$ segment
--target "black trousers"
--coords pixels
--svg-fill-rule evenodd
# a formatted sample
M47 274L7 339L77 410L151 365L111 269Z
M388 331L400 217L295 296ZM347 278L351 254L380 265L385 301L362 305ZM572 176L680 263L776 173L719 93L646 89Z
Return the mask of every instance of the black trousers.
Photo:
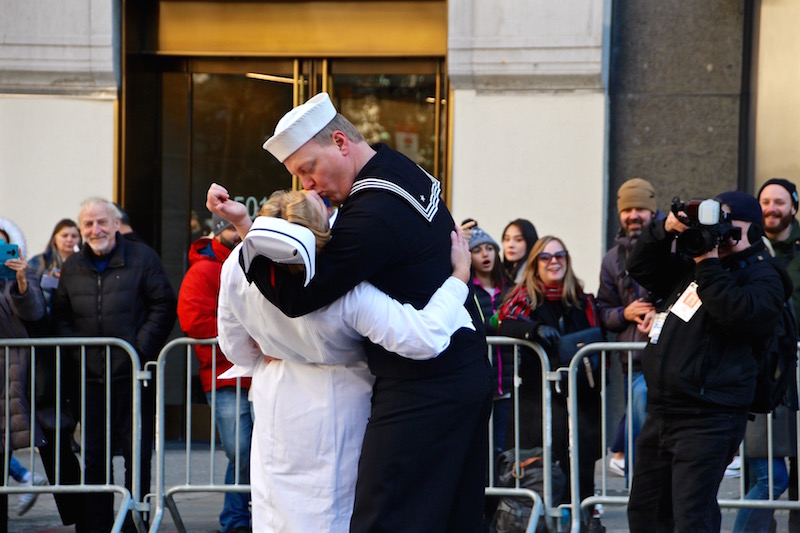
M481 531L488 450L488 419L491 406L491 379L486 356L474 359L473 363L445 375L415 379L399 379L377 378L373 389L372 408L360 459L351 532L467 533Z
M721 413L696 415L666 415L649 412L636 443L636 457L633 481L628 508L629 529L633 533L676 532L719 532L721 520L717 494L726 467L733 458L744 435L747 419L747 413Z
M60 477L58 481L63 485L79 484L81 471L79 462L72 449L72 432L74 428L65 428L61 430L59 448L56 447L56 435L54 429L41 427L47 444L39 446L40 457L49 481L52 485L56 483L56 456L60 461ZM62 521L64 525L76 524L76 533L82 533L86 531L85 510L85 495L78 493L54 493L54 497Z
M111 457L106 454L105 430L106 412L105 383L89 382L86 385L86 420L82 421L86 431L85 472L87 484L106 484L106 471L107 465L112 477L108 482L113 482L113 470L111 466ZM130 380L112 381L110 397L111 451L113 456L116 447L121 450L125 466L125 486L133 495L132 484L132 401ZM145 388L140 386L142 407L142 428L140 454L141 467L140 486L140 497L150 491L152 450L154 430L154 387L152 381L149 387ZM85 499L85 506L88 531L92 533L107 533L113 524L114 516L114 495L110 493L87 493ZM122 531L135 531L132 519L128 516Z

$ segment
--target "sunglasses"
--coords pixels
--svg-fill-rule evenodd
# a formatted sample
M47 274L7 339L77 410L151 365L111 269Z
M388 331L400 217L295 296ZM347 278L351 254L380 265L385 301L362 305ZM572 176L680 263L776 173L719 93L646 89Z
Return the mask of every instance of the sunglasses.
M548 262L554 257L555 257L557 261L561 261L565 260L568 254L566 251L562 250L553 254L544 252L538 254L539 261Z

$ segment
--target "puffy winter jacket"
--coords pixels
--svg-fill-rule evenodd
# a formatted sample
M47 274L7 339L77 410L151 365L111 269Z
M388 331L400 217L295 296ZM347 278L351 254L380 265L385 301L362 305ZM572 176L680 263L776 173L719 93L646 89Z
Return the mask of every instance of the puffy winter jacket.
M29 397L31 349L15 347L7 350L0 348L0 447L4 446L6 418L6 395L4 390L5 378L5 357L7 352L9 358L9 377L10 449L18 449L30 446L30 404ZM24 295L19 293L16 280L0 279L0 338L27 338L28 334L24 324L40 320L45 316L45 303L38 281L38 277L28 272L28 289ZM34 445L44 445L44 438L37 424L34 420Z
M620 234L616 238L617 245L609 250L602 260L601 268L600 281L596 302L601 323L606 330L616 334L615 340L619 342L639 342L647 340L647 335L638 331L636 323L627 320L624 316L624 311L627 306L637 300L648 296L648 292L637 283L633 279L628 273L626 266L627 258L637 240ZM634 362L632 367L635 371L641 369L641 350L632 352ZM624 372L627 372L627 352L620 352L620 360Z
M513 346L495 346L492 350L493 391L495 395L500 396L511 393L512 388L514 357ZM472 281L474 288L473 292L476 303L485 327L487 336L497 335L497 331L490 320L502 305L504 296L511 287L505 282L503 287L494 291L492 296L482 287L478 278L474 277Z
M664 310L669 309L692 282L697 282L697 294L702 302L688 322L669 311L656 344L650 342L644 350L642 364L648 386L647 411L671 414L691 414L703 412L739 412L748 410L754 394L757 368L753 345L772 332L780 313L782 304L791 294L792 285L785 271L775 263L761 242L722 259L706 259L696 265L693 259L670 252L673 236L664 231L664 221L655 221L644 230L628 260L628 271L639 283L665 302Z
M88 245L84 244L80 253L74 254L64 263L60 281L53 303L54 324L58 334L66 336L97 337L118 337L130 343L137 351L141 362L154 360L165 343L175 322L176 314L176 297L157 254L147 245L125 239L117 232L116 246L111 253L107 267L101 273L93 262L94 254ZM102 381L105 371L105 349L89 347L87 351L87 381ZM111 375L114 380L131 378L129 359L120 349L112 349Z
M212 338L217 336L217 306L220 289L220 277L222 266L231 251L215 239L204 237L192 243L189 253L189 267L183 279L179 293L177 310L181 328L187 336L195 338ZM214 384L214 376L212 372L213 348L208 345L196 345L195 354L200 362L199 375L205 392L210 392ZM216 349L216 376L227 370L233 365L226 358L221 349ZM216 381L216 388L236 385L236 379ZM242 387L249 388L250 378L242 379Z

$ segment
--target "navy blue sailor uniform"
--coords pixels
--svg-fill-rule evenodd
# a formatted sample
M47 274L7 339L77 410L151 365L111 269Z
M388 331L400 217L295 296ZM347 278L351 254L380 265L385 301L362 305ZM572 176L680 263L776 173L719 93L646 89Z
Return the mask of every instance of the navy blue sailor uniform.
M488 418L491 402L491 383L485 338L471 295L465 302L478 331L462 328L453 335L449 348L432 360L420 361L405 359L365 340L368 364L376 379L373 389L372 407L361 454L351 531L465 532L481 530L488 444ZM332 302L364 280L402 302L421 308L451 273L450 234L455 224L445 205L440 200L440 183L405 156L381 144L374 146L377 152L356 176L350 195L341 206L329 243L317 257L315 278L304 288L301 280L260 257L252 263L248 277L272 303L289 316L300 316Z

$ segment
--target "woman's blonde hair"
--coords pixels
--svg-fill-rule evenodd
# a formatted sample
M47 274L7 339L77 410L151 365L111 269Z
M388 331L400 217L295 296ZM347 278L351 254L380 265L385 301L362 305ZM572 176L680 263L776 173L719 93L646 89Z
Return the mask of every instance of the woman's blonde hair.
M565 259L565 274L563 279L562 300L566 305L580 306L583 284L574 274L571 263L571 257L561 239L548 235L542 237L536 241L529 255L525 270L520 284L525 286L533 310L545 301L544 283L539 276L538 269L539 264L538 257L543 251L547 244L553 241L560 243L567 255Z
M283 218L288 221L308 228L315 235L317 252L324 246L330 238L330 231L327 218L312 206L308 200L306 191L284 190L279 190L274 192L260 210L258 215Z

